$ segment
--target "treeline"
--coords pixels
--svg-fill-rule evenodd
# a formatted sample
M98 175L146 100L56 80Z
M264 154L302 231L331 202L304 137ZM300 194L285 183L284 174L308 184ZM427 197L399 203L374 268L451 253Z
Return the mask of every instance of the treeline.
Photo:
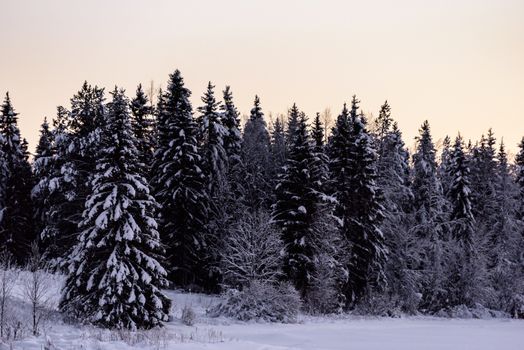
M0 115L0 243L22 266L28 258L34 241L54 270L68 274L59 308L68 315L110 328L151 328L168 319L170 301L160 290L170 285L214 294L232 288L244 290L253 285L280 286L288 282L299 295L304 309L311 313L354 312L393 315L397 313L448 313L455 309L484 307L522 317L524 312L524 138L514 164L510 164L502 141L498 146L491 130L476 143L446 138L438 156L427 121L422 124L413 155L408 153L387 102L381 107L379 117L368 120L359 109L359 100L354 96L349 106L344 105L332 130L326 131L318 113L311 121L295 104L288 112L287 121L277 120L268 129L258 96L243 129L230 87L226 87L219 102L210 82L195 113L189 100L191 93L178 70L171 75L154 108L140 85L130 101L118 87L107 95L103 89L86 84L71 99L69 108L59 107L51 125L45 119L32 165L29 161L27 142L20 137L15 110L7 94Z

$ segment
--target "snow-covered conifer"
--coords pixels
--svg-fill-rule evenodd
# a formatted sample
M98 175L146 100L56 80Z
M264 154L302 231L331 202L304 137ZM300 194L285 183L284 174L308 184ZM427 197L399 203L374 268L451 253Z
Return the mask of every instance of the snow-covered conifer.
M155 152L155 160L153 166L153 185L156 198L161 206L160 215L160 231L162 239L168 247L167 258L171 272L171 279L180 286L204 286L208 278L208 272L206 268L206 261L209 255L206 239L205 225L207 221L209 209L209 199L197 139L198 128L192 114L192 108L189 99L191 93L185 86L180 71L176 70L170 77L166 90L159 100L158 117L158 147Z
M87 199L80 226L81 231L78 242L73 251L69 270L60 305L62 311L80 316L90 322L109 328L134 330L143 328L147 329L160 325L162 321L167 321L170 304L169 299L161 292L161 288L166 286L166 272L159 262L158 257L162 250L154 213L158 204L151 195L147 181L141 174L139 163L139 155L132 129L128 108L129 103L122 90L114 89L112 102L108 106L106 123L101 131L97 165L92 182L92 189Z
M0 219L0 243L16 260L20 264L24 262L30 253L30 244L34 240L33 209L30 195L33 182L31 167L28 161L27 149L20 135L17 114L14 110L8 92L0 109L0 148L2 152L3 163L5 168L0 191L3 195Z

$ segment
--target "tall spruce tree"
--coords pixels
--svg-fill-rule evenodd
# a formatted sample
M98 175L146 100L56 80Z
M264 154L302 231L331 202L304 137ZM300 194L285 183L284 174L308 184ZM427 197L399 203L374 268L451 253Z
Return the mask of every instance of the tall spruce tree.
M274 167L277 175L281 173L283 167L286 161L287 152L286 149L286 137L283 123L278 115L273 124L273 129L271 133L271 154Z
M488 255L488 268L490 280L490 286L494 293L490 293L490 307L510 313L514 313L516 307L515 302L518 298L519 290L521 290L524 282L524 271L521 252L524 245L524 238L521 234L522 221L518 218L519 200L519 189L512 176L504 143L501 141L497 157L497 176L495 186L496 195L495 212L493 235L489 238Z
M316 254L313 230L314 221L320 202L320 194L317 190L317 183L312 172L315 162L315 156L305 117L301 116L296 122L294 129L294 134L289 134L288 155L283 171L279 178L275 191L276 197L276 202L273 208L274 221L282 228L282 240L285 246L284 265L284 271L304 297L313 274L314 264L313 259Z
M254 209L263 208L268 209L272 201L271 196L274 181L271 177L272 173L272 169L270 151L270 138L260 103L259 97L255 96L254 106L251 110L249 119L245 125L242 142L242 167L240 181L242 201L247 208Z
M226 133L223 137L223 146L228 158L228 162L231 167L240 161L240 155L242 143L242 138L240 130L240 122L239 113L234 103L232 92L229 86L227 86L223 92L223 103L220 107L222 112L221 117L222 124L226 130Z
M37 145L33 163L33 172L36 183L32 190L32 197L34 206L35 224L38 238L49 222L48 215L50 209L49 194L50 196L49 185L49 181L53 173L54 167L55 150L54 146L53 133L50 129L50 127L46 117L41 125L39 141ZM43 249L42 245L39 241L40 248Z
M96 166L96 157L99 147L100 132L105 122L104 117L104 89L93 87L85 81L82 87L71 99L71 110L67 111L63 108L59 108L59 116L61 125L59 130L60 136L55 139L57 146L57 158L56 172L49 182L50 190L56 198L53 202L53 206L50 213L53 217L46 230L45 234L52 238L59 249L55 250L58 256L52 258L56 268L65 268L68 263L68 258L78 238L78 225L81 220L85 202L91 188L91 184Z
M144 92L141 84L139 84L136 91L136 96L130 101L130 107L132 115L131 119L132 127L134 135L138 142L137 147L139 154L139 162L143 167L142 172L148 176L152 161L155 143L155 139L154 135L155 129L155 122L153 116L154 112L153 108L150 104L148 98Z
M160 215L160 231L162 239L168 247L168 265L171 270L171 278L177 285L185 287L196 286L207 289L208 274L206 266L209 255L209 248L206 244L206 232L205 228L209 210L209 199L206 187L206 179L202 167L202 160L200 156L197 140L198 127L192 116L192 107L189 99L191 92L185 87L181 72L177 70L170 76L168 86L159 101L158 116L158 147L155 152L155 160L153 166L153 185L156 198L161 206Z
M419 246L417 247L420 257L417 266L421 273L420 280L420 286L422 297L420 308L429 311L435 311L439 310L447 305L447 297L445 286L446 261L448 254L445 234L447 222L447 218L444 210L446 201L437 174L437 166L435 158L435 150L428 121L424 121L420 129L417 139L417 147L413 156L412 189L414 197L414 205L415 223L413 232L418 239Z
M343 289L349 307L369 299L373 292L384 287L386 281L385 268L387 253L383 234L379 229L383 216L383 207L381 203L381 191L377 186L376 153L374 149L372 140L366 128L365 120L362 115L358 114L358 100L353 95L351 111L348 116L346 107L340 116L333 134L330 148L332 164L332 171L338 172L338 176L342 181L336 184L339 189L337 195L338 204L337 213L342 222L341 228L342 236L346 241L349 249L349 254L347 258L347 267L348 279Z
M484 263L481 255L479 255L476 221L472 209L472 193L470 185L470 172L468 159L464 151L463 141L460 135L456 138L451 157L450 168L448 172L452 182L448 195L451 207L450 223L453 240L452 253L449 257L448 264L450 266L447 277L449 280L447 289L449 293L447 302L452 306L459 305L474 306L476 302L483 302L483 287Z
M224 141L227 131L222 124L222 119L218 110L221 102L217 102L214 95L214 87L209 81L207 90L202 98L203 106L197 108L200 114L197 120L199 129L198 134L198 138L202 159L203 167L208 179L209 190L212 195L223 189L226 175L228 158L224 146Z
M453 181L449 190L449 198L451 203L452 209L450 218L453 226L452 232L455 239L463 243L466 250L469 254L473 248L473 237L475 226L475 219L472 212L472 203L470 183L470 170L467 158L464 152L462 137L460 135L456 138L451 158L451 165L448 174Z
M3 158L4 175L2 180L0 193L3 193L0 221L0 243L15 259L18 264L24 263L30 254L30 246L35 237L33 222L33 209L31 199L31 190L33 183L31 167L28 161L27 148L20 136L17 114L14 110L8 92L0 109L0 147Z
M410 185L409 155L405 148L401 133L396 123L391 116L391 108L386 101L381 107L379 116L375 121L375 138L378 155L377 165L378 175L377 183L383 192L384 198L385 217L380 228L384 234L389 253L389 257L386 267L386 275L388 279L387 295L392 308L400 308L403 312L416 313L418 298L417 274L415 270L415 264L417 260L414 245L415 238L412 233L413 221L412 207L413 203L413 195Z
M161 245L154 214L157 204L149 192L149 185L141 173L137 141L133 134L128 108L129 103L122 90L114 89L112 102L108 106L107 119L100 136L100 145L96 170L93 176L93 186L87 199L80 226L81 232L71 258L71 263L60 306L63 311L74 314L80 313L84 319L101 326L109 328L134 330L143 328L148 329L156 326L167 320L171 302L160 290L167 285L166 277L167 273L158 261L158 255L162 253Z

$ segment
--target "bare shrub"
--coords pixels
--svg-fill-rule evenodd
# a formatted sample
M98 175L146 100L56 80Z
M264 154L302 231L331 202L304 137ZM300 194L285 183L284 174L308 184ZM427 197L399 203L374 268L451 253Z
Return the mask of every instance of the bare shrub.
M192 326L195 324L196 320L196 314L191 305L186 304L182 309L182 311L181 320L183 324L188 326Z
M49 311L51 282L46 269L46 266L37 246L36 245L32 245L31 255L27 265L27 269L29 273L29 277L24 282L22 286L22 292L24 296L30 304L31 308L31 329L34 336L38 335L40 327L47 316L49 316Z

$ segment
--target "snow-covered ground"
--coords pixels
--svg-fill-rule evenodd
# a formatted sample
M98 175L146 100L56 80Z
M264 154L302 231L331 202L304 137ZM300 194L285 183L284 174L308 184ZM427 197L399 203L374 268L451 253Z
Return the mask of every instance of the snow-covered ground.
M219 301L217 297L168 291L169 296L174 300L173 319L164 328L150 331L134 332L120 332L103 330L91 327L81 327L65 324L55 317L46 323L43 334L38 337L30 337L12 344L13 349L35 350L50 349L71 350L75 349L96 350L128 350L132 349L151 350L169 349L192 350L252 350L313 349L317 350L338 349L350 350L355 349L403 349L444 349L448 350L469 349L479 350L490 349L524 349L524 320L494 319L481 320L475 319L452 319L421 317L413 317L397 319L389 318L339 317L303 317L298 324L268 324L244 323L222 318L210 318L205 315L205 310ZM181 309L188 304L197 314L195 326L185 326L180 322ZM54 297L58 295L59 283L55 282L49 292ZM18 293L15 297L22 303L24 297ZM22 274L21 280L27 277Z

